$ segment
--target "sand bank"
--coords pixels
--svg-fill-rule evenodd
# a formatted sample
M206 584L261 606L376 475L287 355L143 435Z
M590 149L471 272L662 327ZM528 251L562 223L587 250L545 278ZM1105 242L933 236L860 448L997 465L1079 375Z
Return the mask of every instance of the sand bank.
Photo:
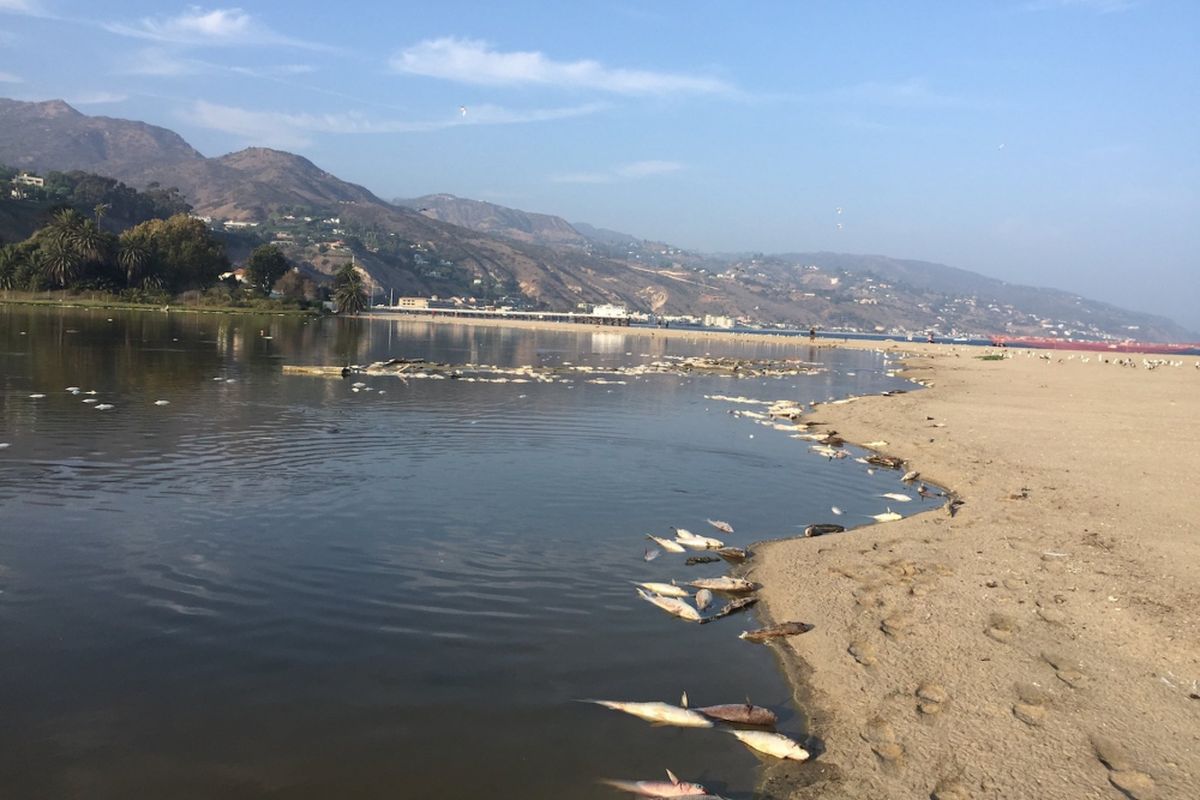
M886 440L883 452L906 458L925 478L956 491L966 502L953 519L943 510L828 537L773 542L759 547L752 576L761 583L768 617L816 623L816 629L781 646L824 752L809 766L811 785L799 789L769 771L765 782L772 796L839 798L1200 798L1200 470L1200 372L1189 357L1184 367L1126 368L1087 354L1013 352L1012 360L982 361L980 348L904 344L909 376L933 383L929 390L820 408L818 417L850 441Z

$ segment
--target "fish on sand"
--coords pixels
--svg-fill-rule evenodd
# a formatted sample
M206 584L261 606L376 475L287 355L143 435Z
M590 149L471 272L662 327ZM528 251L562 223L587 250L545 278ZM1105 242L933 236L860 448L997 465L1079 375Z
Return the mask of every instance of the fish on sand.
M814 626L807 623L791 621L750 631L744 631L738 635L741 639L754 642L763 642L771 639L802 634L812 630Z
M745 579L726 576L711 578L703 578L691 581L688 585L694 588L729 593L745 593L755 591L759 588L758 584Z
M834 533L845 532L845 527L841 525L832 523L820 523L806 526L803 533L804 536L809 538Z
M673 615L689 621L701 621L700 613L692 606L680 599L672 597L665 597L638 587L637 591L640 597L648 602Z
M761 731L747 731L731 729L727 731L753 750L778 758L799 761L806 761L810 757L808 752L800 744L786 736L776 733Z
M639 781L617 780L605 780L604 783L624 792L652 798L689 797L698 797L709 796L708 791L700 784L682 781L668 769L666 773L669 781L659 781L643 780Z
M655 724L682 727L707 728L713 727L712 721L695 711L661 702L630 702L599 700L584 700L612 710L623 712Z
M733 527L727 522L719 520L707 519L708 524L720 531L731 534L734 533Z
M674 553L680 553L684 552L684 547L671 540L662 538L647 534L647 538L655 542L663 551Z

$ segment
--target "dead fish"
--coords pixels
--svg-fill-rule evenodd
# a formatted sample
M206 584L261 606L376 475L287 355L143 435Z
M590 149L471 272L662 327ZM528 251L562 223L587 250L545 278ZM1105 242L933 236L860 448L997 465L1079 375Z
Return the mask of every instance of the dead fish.
M727 731L752 749L765 754L779 758L800 761L806 761L810 757L808 752L797 742L781 734L761 731L745 731L733 729Z
M891 456L887 456L876 454L867 457L868 463L877 466L899 470L904 464L903 459Z
M755 591L759 588L758 584L745 579L726 576L711 578L704 578L691 581L688 585L695 588L730 593L745 593Z
M763 642L775 638L804 634L813 629L813 625L801 622L785 622L779 624L762 628L752 631L743 631L738 637L742 639L754 642Z
M880 496L900 502L911 502L912 498L908 495L900 493L885 493Z
M890 510L890 507L886 512L869 516L877 522L886 522L899 520L903 517L899 514Z
M734 563L740 563L746 560L751 555L750 551L741 548L731 547L724 547L716 550L717 555L729 562Z
M950 517L954 517L961 506L966 502L956 498L951 498L946 502L946 507Z
M721 559L716 557L704 556L694 556L686 558L685 565L690 566L719 562Z
M624 792L652 798L687 797L695 797L708 796L707 790L699 784L682 781L668 769L666 773L669 781L648 781L606 780L602 782Z
M922 484L918 487L917 492L918 494L923 500L933 496L925 484Z
M696 592L695 599L696 606L698 610L703 611L707 609L713 602L713 595L711 591L707 589L701 589Z
M673 615L689 621L695 621L699 622L701 618L699 613L695 608L678 598L665 597L638 587L637 591L640 597Z
M673 553L680 553L684 552L684 547L671 540L662 538L647 534L647 538L655 542L662 550Z
M916 480L919 476L919 472L915 470L907 472L901 477L901 482L910 482Z
M813 537L834 533L845 532L845 527L841 525L832 523L810 524L804 530L803 535L806 537Z
M665 597L673 597L680 598L690 596L690 592L673 583L651 582L642 582L634 584L649 591Z
M716 705L697 709L697 711L707 717L725 722L740 724L764 726L774 726L778 721L777 715L769 709L752 705L748 699L746 703Z
M731 534L734 533L733 527L727 522L719 520L707 519L706 521L714 528L723 532Z
M648 562L653 560L657 558L661 553L661 551L656 549L646 549L644 556L644 560Z
M683 529L676 529L676 537L675 542L685 547L692 549L716 549L724 546L724 542L714 538L695 535Z
M698 712L661 702L630 702L599 700L585 700L584 702L594 703L609 709L623 712L655 724L683 727L709 728L713 727L713 723Z
M734 599L722 607L712 614L699 620L703 624L725 617L749 607L757 603L759 598L751 596Z
M836 506L831 506L831 512L835 515L841 515L844 513L840 508Z

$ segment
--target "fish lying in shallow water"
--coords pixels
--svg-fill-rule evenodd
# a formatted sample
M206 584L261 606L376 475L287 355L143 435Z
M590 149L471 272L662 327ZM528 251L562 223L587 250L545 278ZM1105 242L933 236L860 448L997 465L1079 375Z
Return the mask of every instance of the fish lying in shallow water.
M751 631L743 631L738 637L748 641L762 642L770 639L803 634L813 629L813 625L806 623L792 621L766 627Z
M666 597L672 597L677 598L688 597L691 593L687 590L672 583L652 582L642 582L634 584L656 594Z
M646 797L657 798L684 797L696 797L709 796L707 790L700 784L681 781L670 770L666 770L669 781L641 781L605 780L604 783L619 790Z
M674 553L680 553L684 552L684 547L671 540L662 538L647 534L647 538L655 542L663 551Z
M719 562L721 559L716 557L702 556L693 556L686 559L685 565L690 566Z
M696 606L698 610L703 611L709 607L713 601L713 595L711 591L707 589L701 589L696 592L695 599Z
M719 520L707 519L706 521L714 528L723 532L732 534L734 531L733 527L727 522Z
M697 709L697 711L707 717L725 722L740 724L764 726L774 726L778 721L778 716L771 710L763 707L755 706L748 702L740 704L726 704L710 706Z
M640 597L673 615L689 621L700 621L700 615L697 610L682 600L671 597L666 597L638 588L637 590Z
M609 709L623 712L655 724L683 727L708 728L714 727L712 721L695 711L661 702L630 702L599 700L586 700L582 701L597 704Z
M724 547L716 550L717 555L729 562L738 563L745 561L751 555L750 551L741 548L731 547Z
M680 545L692 549L717 549L724 546L724 542L714 538L696 535L685 529L678 529L677 527L675 542Z
M701 618L699 622L703 624L717 620L749 607L757 603L759 598L752 596L748 596L734 599L709 616Z
M910 482L916 480L919 476L919 472L915 470L907 472L901 477L901 482Z
M704 589L729 593L743 593L755 591L759 588L758 584L744 579L725 576L711 578L704 578L691 581L688 585L698 589Z
M759 731L731 730L729 732L749 747L759 752L779 758L800 761L806 761L810 757L808 752L798 743L782 734Z
M812 537L841 532L845 532L845 527L839 524L827 523L807 525L804 530L803 535L806 537Z
M870 515L872 519L878 522L882 522L895 521L901 519L902 515L892 511L889 508L886 512L874 515Z
M880 496L882 497L901 502L911 502L912 498L908 495L900 493L885 493Z

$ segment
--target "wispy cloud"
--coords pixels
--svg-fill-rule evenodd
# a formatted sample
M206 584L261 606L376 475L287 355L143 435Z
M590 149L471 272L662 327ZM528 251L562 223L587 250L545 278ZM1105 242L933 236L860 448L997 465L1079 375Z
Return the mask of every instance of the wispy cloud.
M163 43L190 46L240 46L271 45L323 50L330 49L326 46L289 37L272 29L250 14L238 8L204 10L198 7L193 7L183 13L168 17L145 17L135 22L109 22L101 24L103 28L116 34Z
M685 165L678 162L661 160L643 160L622 165L603 171L566 173L551 176L550 181L558 183L603 184L635 180L648 177L676 172L685 169Z
M12 13L30 15L40 15L43 11L41 4L32 0L0 0L0 13Z
M726 81L706 76L609 67L593 60L557 61L538 51L498 51L485 41L452 37L444 37L420 42L399 52L390 59L390 66L398 72L470 84L496 86L538 85L578 89L588 89L625 95L650 95L672 93L724 93L734 91Z
M17 75L8 72L0 71L0 83L11 83L9 84L23 83L24 79Z
M464 117L457 109L441 118L425 120L377 120L355 112L320 114L252 110L197 100L185 114L188 121L207 128L232 134L252 143L273 147L303 149L311 144L314 134L385 134L430 132L454 127L529 123L555 120L595 113L606 107L602 103L556 108L517 110L490 105L472 107Z
M116 68L117 74L159 77L177 77L215 71L222 68L204 61L184 56L171 49L156 46L141 49L129 54Z

